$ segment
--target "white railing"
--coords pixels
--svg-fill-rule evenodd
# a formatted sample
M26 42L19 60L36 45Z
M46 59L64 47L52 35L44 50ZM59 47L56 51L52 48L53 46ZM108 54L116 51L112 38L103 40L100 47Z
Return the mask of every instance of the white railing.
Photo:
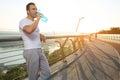
M98 39L110 42L120 44L120 34L97 34L97 39Z

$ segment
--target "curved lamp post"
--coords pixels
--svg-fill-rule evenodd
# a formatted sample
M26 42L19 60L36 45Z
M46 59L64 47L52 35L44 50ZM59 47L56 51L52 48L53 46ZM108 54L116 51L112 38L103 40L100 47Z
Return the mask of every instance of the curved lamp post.
M78 31L79 23L80 25L80 20L84 19L84 17L83 17L79 18L79 19L76 29L76 33Z

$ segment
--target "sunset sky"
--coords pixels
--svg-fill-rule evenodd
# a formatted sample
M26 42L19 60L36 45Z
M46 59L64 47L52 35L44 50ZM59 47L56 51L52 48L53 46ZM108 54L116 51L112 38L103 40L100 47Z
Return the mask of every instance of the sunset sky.
M40 31L45 32L75 32L79 18L83 17L85 18L81 20L79 25L78 32L85 33L91 32L95 32L104 29L108 29L111 27L120 27L120 0L0 0L0 32L3 31L15 31L19 32L18 28L19 22L22 18L26 17L26 8L25 10L26 5L28 2L32 2L36 3L37 8L40 9L43 14L48 18L48 22L47 23L40 21L39 25Z

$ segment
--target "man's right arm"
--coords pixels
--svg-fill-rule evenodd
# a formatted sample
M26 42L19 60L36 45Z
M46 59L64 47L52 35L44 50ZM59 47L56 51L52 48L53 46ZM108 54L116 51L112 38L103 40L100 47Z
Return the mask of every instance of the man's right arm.
M24 26L23 31L29 34L30 34L37 28L40 18L40 14L37 14L37 21L36 19L32 25L28 25Z

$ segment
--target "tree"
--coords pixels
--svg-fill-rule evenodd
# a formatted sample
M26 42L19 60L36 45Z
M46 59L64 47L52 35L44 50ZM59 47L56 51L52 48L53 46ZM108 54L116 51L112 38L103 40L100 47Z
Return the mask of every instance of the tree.
M101 34L120 34L120 27L111 27L110 30L101 30L98 32L96 33Z

